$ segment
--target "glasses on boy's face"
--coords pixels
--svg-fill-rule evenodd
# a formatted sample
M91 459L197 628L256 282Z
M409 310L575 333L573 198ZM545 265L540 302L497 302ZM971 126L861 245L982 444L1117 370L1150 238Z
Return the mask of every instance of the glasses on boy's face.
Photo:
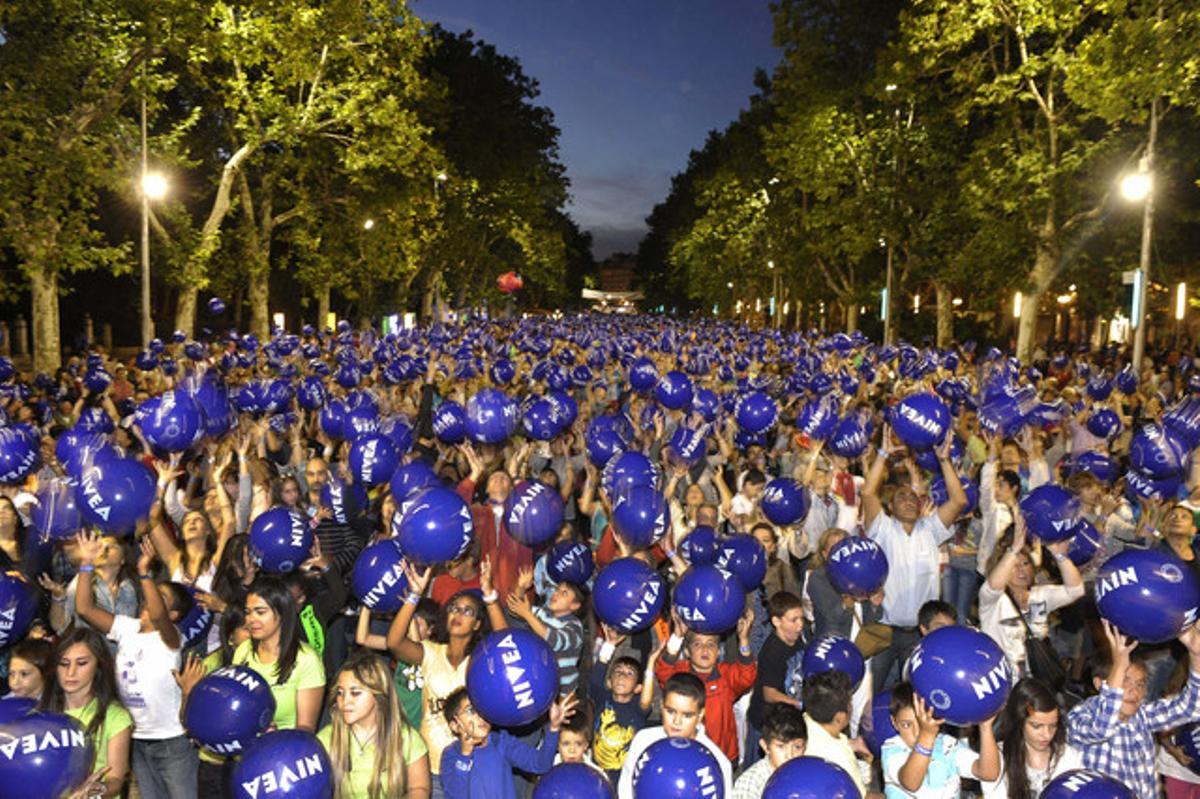
M463 615L472 618L477 617L478 613L477 608L472 605L463 605L457 604L448 608L447 612L451 615Z

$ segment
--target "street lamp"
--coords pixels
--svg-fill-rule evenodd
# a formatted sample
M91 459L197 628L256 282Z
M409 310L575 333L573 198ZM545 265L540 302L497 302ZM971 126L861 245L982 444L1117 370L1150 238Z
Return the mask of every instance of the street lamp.
M147 156L143 140L142 165L142 173L140 183L142 227L141 234L141 330L143 347L147 345L154 336L154 326L151 310L150 238L149 231L150 201L162 199L167 194L168 185L165 176L160 173L148 171Z
M167 182L165 176L160 173L154 172L143 174L142 183L142 189L143 193L148 199L155 200L160 200L166 195L167 189Z
M368 231L372 229L375 225L374 219L368 218L363 223L363 229Z
M1149 286L1154 204L1153 180L1151 170L1153 153L1152 144L1140 161L1138 171L1125 176L1120 183L1120 193L1128 202L1142 202L1143 214L1138 273L1135 285ZM1135 371L1140 370L1145 347L1146 329L1146 292L1142 291L1132 311L1131 321L1135 329L1132 365ZM1152 113L1152 127L1156 120ZM1155 136L1151 133L1151 144Z

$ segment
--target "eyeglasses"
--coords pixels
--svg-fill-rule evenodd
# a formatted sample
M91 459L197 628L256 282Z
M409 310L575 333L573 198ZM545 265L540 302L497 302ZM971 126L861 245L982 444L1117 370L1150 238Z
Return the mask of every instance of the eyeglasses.
M478 610L474 606L464 605L454 605L447 609L448 614L453 615L463 615L472 618L478 617Z

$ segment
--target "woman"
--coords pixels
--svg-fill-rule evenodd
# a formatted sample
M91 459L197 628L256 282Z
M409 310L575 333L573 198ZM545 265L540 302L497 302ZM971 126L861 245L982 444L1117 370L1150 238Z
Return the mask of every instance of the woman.
M1046 549L1052 554L1062 578L1062 584L1035 584L1036 571L1031 551L1026 545L1026 528L1022 514L1013 508L1014 522L997 543L997 548L990 561L987 581L979 592L980 628L1000 645L1015 673L1024 676L1030 676L1025 643L1027 629L1040 639L1048 638L1051 613L1076 601L1084 595L1083 579L1075 564L1065 555L1071 543L1069 539L1046 545Z
M423 696L423 709L420 732L429 749L431 773L439 773L442 751L456 739L441 709L446 698L457 689L465 686L467 665L470 654L484 633L485 606L475 593L460 592L448 599L432 641L413 641L408 636L409 627L419 601L429 584L431 571L427 568L419 572L409 563L405 568L410 594L388 631L386 643L390 652L397 660L410 664L420 664L424 675ZM439 780L434 778L432 796L440 799L442 795ZM493 595L488 601L496 601Z
M846 531L832 526L823 532L818 539L816 550L811 559L801 596L804 603L806 620L813 625L813 634L818 636L831 632L842 635L848 635L853 618L851 610L845 607L840 596L832 586L827 575L827 562L832 549L849 535Z
M393 797L412 799L428 799L431 791L431 775L427 747L417 731L408 724L401 710L389 669L380 657L361 649L350 657L339 671L330 700L331 723L320 731L318 737L329 753L333 765L334 799L382 799Z
M55 650L56 679L46 684L39 709L63 713L79 721L94 745L96 753L92 771L109 768L104 781L104 797L115 797L121 793L129 770L132 733L132 718L119 701L113 658L107 645L99 633L88 627L76 626L60 640Z
M261 576L250 586L245 602L245 625L250 636L235 649L232 661L234 665L244 665L258 672L271 684L277 707L273 721L277 729L298 729L315 733L319 718L326 680L322 661L313 648L301 640L298 608L291 592L283 581L273 576Z
M138 604L136 583L132 569L133 559L120 539L106 536L102 540L102 546L94 566L93 590L96 606L115 615L138 616ZM46 573L38 579L43 588L51 594L52 602L49 618L52 628L61 635L75 620L75 595L78 583L78 575L66 587L53 581Z
M984 799L1035 799L1052 779L1072 769L1082 768L1081 754L1066 742L1065 725L1054 693L1044 684L1034 679L1025 679L1018 682L1011 692L1000 718L1001 739L999 745L1001 752L1001 773L997 781L981 781Z
M210 591L223 548L233 534L236 522L232 502L219 482L215 489L219 502L219 528L215 527L207 511L195 510L184 512L178 524L182 546L178 543L175 535L167 526L163 511L165 494L172 480L179 474L172 466L155 461L155 467L158 473L157 498L151 517L150 533L155 546L170 573L172 581L191 586L203 591Z
M23 522L12 499L7 496L0 495L0 572L17 570L22 572L23 560L25 531Z

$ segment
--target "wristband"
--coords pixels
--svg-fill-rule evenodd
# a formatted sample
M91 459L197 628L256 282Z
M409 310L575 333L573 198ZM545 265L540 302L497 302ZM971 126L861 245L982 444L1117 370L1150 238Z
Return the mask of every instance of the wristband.
M95 568L93 564L84 564L79 566L77 571L81 573L90 572L94 572Z
M139 580L154 580L153 575L149 574L138 574Z
M492 590L492 591L482 597L485 604L494 604L498 599L498 593L496 590Z
M913 749L915 753L927 757L931 758L933 753L932 749L925 747L918 743L914 743Z
M1069 557L1065 553L1057 552L1052 552L1053 557L1057 561L1061 561Z
M669 549L664 552L668 560L674 560L676 553L676 549Z
M421 595L416 593L410 593L405 599L405 603L409 605L417 605L421 599Z
M747 655L751 654L752 650L749 644L744 645L739 645L739 653L744 654L742 655Z
M672 633L668 640L667 647L667 651L674 656L681 650L685 638L676 635Z
M65 595L61 597L52 597L52 602L56 604L64 604L67 598Z
M604 641L598 648L597 657L599 661L606 662L610 660L616 649L615 645L608 641Z

